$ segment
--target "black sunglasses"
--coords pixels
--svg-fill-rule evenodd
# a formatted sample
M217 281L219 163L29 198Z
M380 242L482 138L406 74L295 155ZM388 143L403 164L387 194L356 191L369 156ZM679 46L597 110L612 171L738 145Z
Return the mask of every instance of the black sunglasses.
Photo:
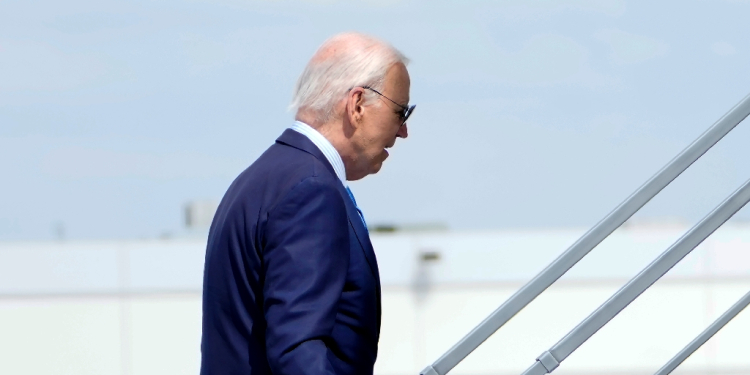
M396 112L399 114L401 121L401 126L403 126L412 113L416 106L417 105L412 105L407 107L400 104L389 98L378 91L368 86L360 86L364 89L370 90L400 107L402 111Z

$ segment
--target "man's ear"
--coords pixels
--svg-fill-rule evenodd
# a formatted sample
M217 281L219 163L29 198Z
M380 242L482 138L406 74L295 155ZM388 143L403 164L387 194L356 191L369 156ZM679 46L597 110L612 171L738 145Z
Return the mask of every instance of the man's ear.
M364 90L360 87L355 87L350 90L347 100L347 105L346 110L352 126L357 127L362 120L364 113L364 101L365 103Z

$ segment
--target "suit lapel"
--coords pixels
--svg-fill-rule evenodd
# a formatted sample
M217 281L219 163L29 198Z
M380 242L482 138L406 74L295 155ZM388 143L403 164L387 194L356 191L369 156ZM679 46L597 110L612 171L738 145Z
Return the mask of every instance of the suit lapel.
M378 292L380 292L380 282L377 262L373 247L369 238L369 234L357 209L348 194L348 193L342 184L339 188L340 193L344 199L347 210L347 213L350 225L353 229L359 243L363 251L369 266L377 282L378 288Z
M374 277L377 281L377 285L378 295L380 295L380 283L378 267L376 257L366 228L355 206L344 187L342 183L337 186L340 193L344 199L350 224L364 253L366 259ZM292 129L286 129L276 141L301 150L311 154L324 164L331 174L336 176L335 171L328 160L312 141L311 141L304 135Z

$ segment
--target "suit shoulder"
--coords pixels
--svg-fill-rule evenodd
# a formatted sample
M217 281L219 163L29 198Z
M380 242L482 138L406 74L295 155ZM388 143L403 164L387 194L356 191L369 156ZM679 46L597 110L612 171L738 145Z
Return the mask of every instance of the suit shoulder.
M225 197L243 200L250 199L262 204L267 207L272 206L295 186L306 179L313 178L320 184L335 188L340 182L335 174L320 160L310 153L285 145L277 143L270 147L252 164L239 175L230 186Z
M314 155L292 147L277 143L270 147L252 164L237 176L224 194L213 220L211 233L223 238L229 232L242 236L249 235L243 242L257 245L270 211L286 198L298 184L303 190L313 189L325 194L331 193L338 188L337 184L341 184L337 177L319 160ZM309 179L311 184L299 184Z

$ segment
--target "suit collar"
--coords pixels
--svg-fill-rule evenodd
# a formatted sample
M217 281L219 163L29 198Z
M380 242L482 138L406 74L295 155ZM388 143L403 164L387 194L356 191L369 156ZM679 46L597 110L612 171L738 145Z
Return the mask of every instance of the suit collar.
M331 164L319 148L308 138L304 135L292 129L287 129L277 138L276 142L284 144L306 152L314 156L323 163L328 170L335 176L338 176Z
M347 185L345 165L339 152L327 138L316 129L301 121L295 121L293 125L289 128L304 135L321 151L332 166L337 176L345 186Z

